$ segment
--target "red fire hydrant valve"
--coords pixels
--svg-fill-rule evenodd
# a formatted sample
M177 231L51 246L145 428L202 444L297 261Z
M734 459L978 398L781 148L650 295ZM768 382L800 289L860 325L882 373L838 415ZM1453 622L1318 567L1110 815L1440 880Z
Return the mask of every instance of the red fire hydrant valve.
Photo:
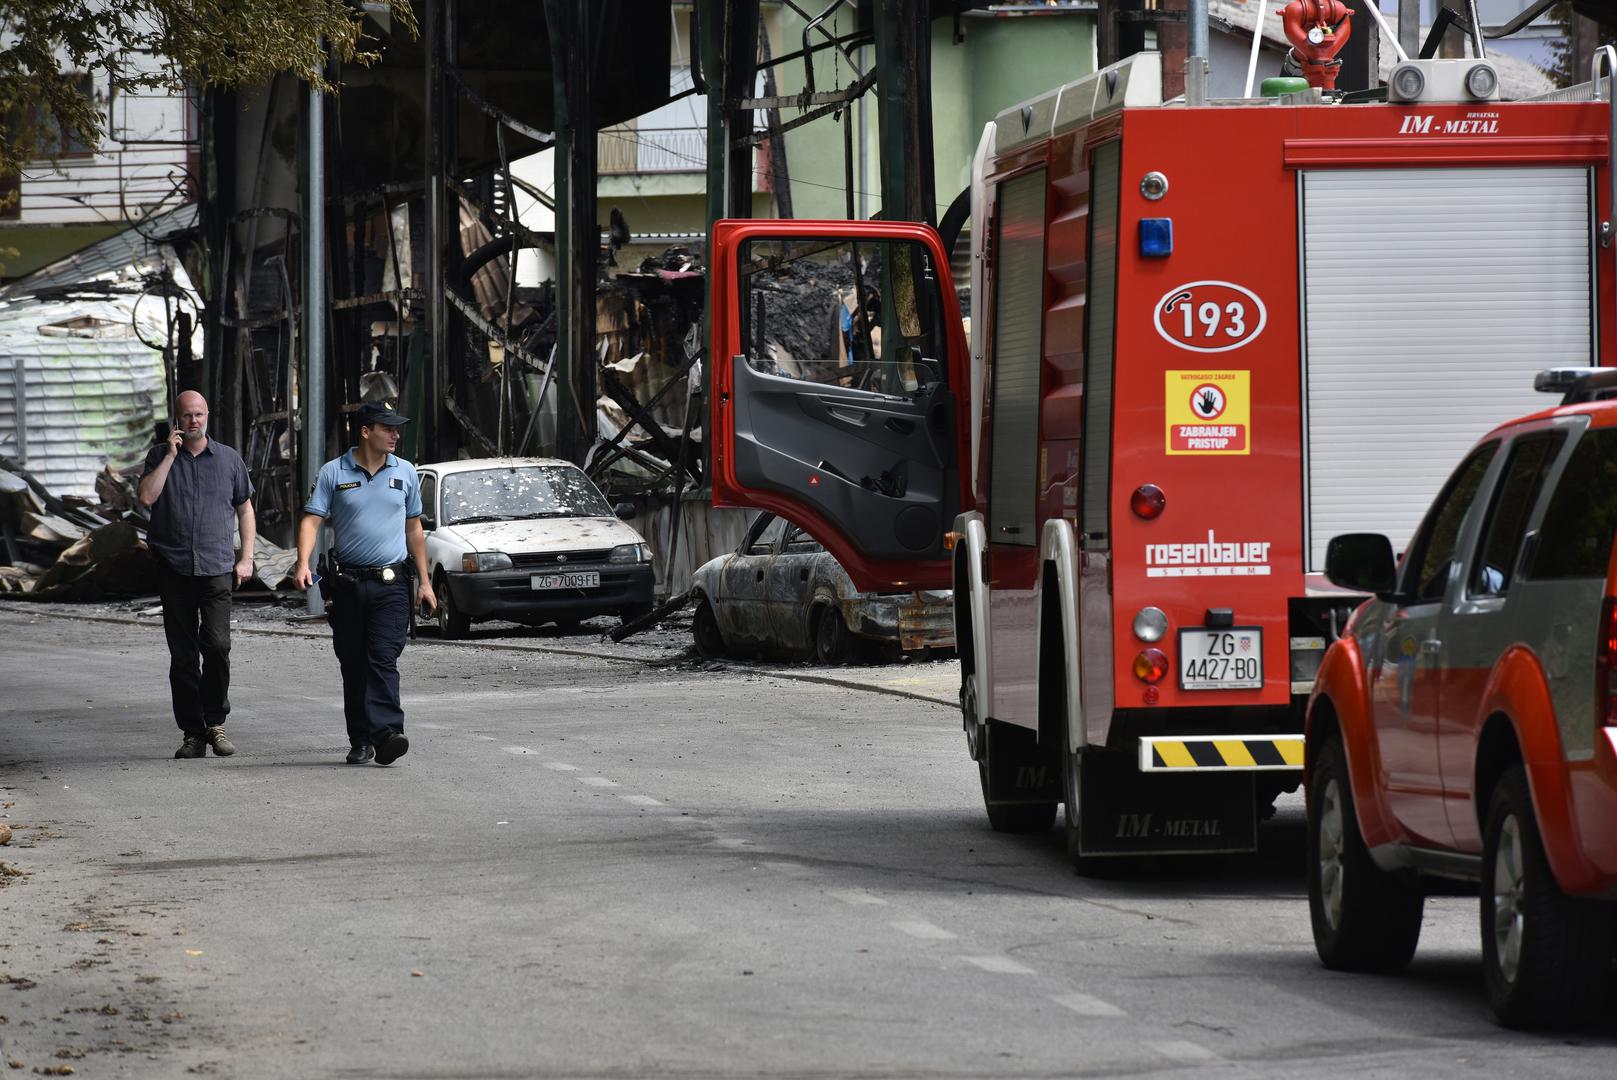
M1352 11L1340 0L1294 0L1279 11L1286 37L1292 44L1292 55L1310 86L1334 91L1342 62L1336 56L1350 38Z

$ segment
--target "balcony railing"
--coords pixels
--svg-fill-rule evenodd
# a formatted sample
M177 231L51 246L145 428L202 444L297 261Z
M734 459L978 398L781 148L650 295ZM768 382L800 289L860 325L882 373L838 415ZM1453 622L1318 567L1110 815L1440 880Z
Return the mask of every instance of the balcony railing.
M706 129L698 127L672 128L638 128L619 126L601 130L598 134L597 161L598 172L603 175L618 175L642 173L699 173L706 170Z

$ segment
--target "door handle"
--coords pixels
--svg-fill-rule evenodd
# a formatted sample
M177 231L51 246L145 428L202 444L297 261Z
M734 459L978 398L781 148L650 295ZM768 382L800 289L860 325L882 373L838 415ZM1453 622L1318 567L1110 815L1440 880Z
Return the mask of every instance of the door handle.
M1421 642L1421 652L1425 655L1437 655L1441 650L1442 644L1440 640L1434 639L1427 639Z

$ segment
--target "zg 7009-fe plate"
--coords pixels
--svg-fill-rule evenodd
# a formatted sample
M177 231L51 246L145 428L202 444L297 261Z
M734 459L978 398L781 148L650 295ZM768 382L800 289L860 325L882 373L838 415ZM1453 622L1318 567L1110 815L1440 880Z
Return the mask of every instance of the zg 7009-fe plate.
M531 589L538 590L581 589L599 588L600 584L600 574L596 571L576 572L537 574L531 576Z
M1185 690L1261 689L1263 683L1262 658L1262 630L1257 628L1197 629L1179 630L1179 686Z

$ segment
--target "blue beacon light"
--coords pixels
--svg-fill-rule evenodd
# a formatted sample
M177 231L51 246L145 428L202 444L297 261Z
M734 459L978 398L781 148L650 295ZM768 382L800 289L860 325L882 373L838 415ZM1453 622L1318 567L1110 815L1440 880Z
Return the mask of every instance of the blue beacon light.
M1140 218L1138 225L1138 238L1139 252L1142 257L1153 258L1167 257L1173 250L1172 218Z

